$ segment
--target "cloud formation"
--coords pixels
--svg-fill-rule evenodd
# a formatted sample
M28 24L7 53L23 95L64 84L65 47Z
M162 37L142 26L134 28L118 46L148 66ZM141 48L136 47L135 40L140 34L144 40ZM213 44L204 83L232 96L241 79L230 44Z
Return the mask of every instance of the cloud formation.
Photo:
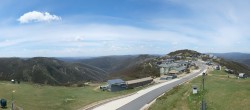
M47 12L31 11L33 12L28 12L22 15L18 20L20 23L24 23L37 22L48 22L61 20L61 17L54 15L51 14Z
M120 11L114 12L107 14L101 14L98 10L93 12L94 15L78 12L73 12L53 10L53 12L57 11L63 14L63 22L57 23L35 23L31 25L20 25L16 21L16 19L21 23L40 22L50 22L60 20L62 17L46 12L40 12L34 11L23 14L20 18L16 18L12 21L16 22L9 25L0 26L0 50L1 56L21 56L25 57L42 56L56 57L61 56L94 56L113 55L136 54L164 54L179 49L193 49L203 53L212 52L250 52L249 47L250 37L250 22L249 5L248 7L249 1L236 2L232 0L210 1L197 1L193 0L189 1L177 0L159 0L162 7L157 12L151 13L146 10L140 10L138 16L131 17L131 12L127 11L119 15ZM171 9L167 7L171 5Z

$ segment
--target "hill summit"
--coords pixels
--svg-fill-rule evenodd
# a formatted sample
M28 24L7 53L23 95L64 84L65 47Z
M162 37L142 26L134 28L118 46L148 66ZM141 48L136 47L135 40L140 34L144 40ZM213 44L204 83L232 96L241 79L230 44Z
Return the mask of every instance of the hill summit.
M172 56L180 55L179 56L189 57L201 55L202 54L196 51L187 49L182 49L184 50L179 50L172 52L171 52L167 55Z
M105 81L108 79L117 78L121 78L125 80L128 80L140 78L149 77L149 76L156 77L160 76L160 69L158 65L159 62L169 59L180 60L202 60L206 62L213 62L220 65L233 70L235 75L241 72L245 73L250 74L250 68L246 65L229 60L205 54L203 54L193 50L183 49L185 50L178 50L165 55L166 56L144 55L130 55L112 56L98 57L87 59L74 59L74 61L66 62L68 61L62 61L55 58L51 58L39 57L26 59L16 58L0 58L0 80L8 80L15 79L30 82L42 84L58 85L62 85L70 83L84 82L89 81L96 81L100 82Z

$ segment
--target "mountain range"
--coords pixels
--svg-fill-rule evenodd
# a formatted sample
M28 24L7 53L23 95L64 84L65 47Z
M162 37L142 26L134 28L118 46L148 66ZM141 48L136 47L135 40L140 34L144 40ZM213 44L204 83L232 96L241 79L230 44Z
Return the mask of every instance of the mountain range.
M103 81L106 77L107 79L107 74L108 73L103 70L93 66L81 63L70 63L59 60L54 58L37 57L35 58L24 59L18 58L1 58L0 61L0 80L9 80L13 79L31 82L43 84L58 85L70 83L75 83L79 81Z
M78 62L94 66L99 68L109 73L109 78L121 78L126 80L138 78L141 78L149 76L157 76L158 70L157 66L152 62L152 60L160 56L155 55L150 55L144 54L146 55L127 55L113 56L109 56L99 57L87 59L79 60Z
M225 59L232 60L246 65L250 67L250 54L246 53L232 52L230 53L212 53L213 55L224 58Z
M74 83L91 81L94 82L102 82L108 79L121 78L125 80L129 80L151 76L155 77L159 76L159 69L156 63L167 58L175 58L176 56L189 57L195 57L201 55L201 53L191 50L184 49L186 50L178 50L162 56L156 55L146 55L148 54L140 55L126 55L114 56L92 57L80 57L76 58L72 57L58 58L48 58L44 57L26 58L0 58L0 80L9 80L14 79L34 83L56 85L62 85ZM235 72L243 72L248 74L250 73L250 69L247 65L249 64L249 54L237 53L232 53L218 54L214 53L215 56L223 57L219 60L213 60L221 65L226 66L227 68L235 70Z

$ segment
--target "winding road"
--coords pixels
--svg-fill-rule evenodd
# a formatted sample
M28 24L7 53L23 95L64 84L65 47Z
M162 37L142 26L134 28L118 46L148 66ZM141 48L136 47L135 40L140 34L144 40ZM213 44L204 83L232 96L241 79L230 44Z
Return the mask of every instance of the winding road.
M167 91L171 90L172 88L188 81L200 75L204 72L206 72L206 68L208 68L201 62L197 62L197 63L201 70L195 71L183 77L174 79L167 82L161 83L139 91L136 93L127 97L111 101L107 103L100 105L95 108L92 109L94 110L139 110L143 108L143 107L151 102L161 95Z

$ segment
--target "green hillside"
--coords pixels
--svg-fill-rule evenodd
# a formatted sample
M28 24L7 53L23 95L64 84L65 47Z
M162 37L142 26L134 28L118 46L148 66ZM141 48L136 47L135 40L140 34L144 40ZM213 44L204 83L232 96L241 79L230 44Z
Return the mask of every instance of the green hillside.
M179 55L180 56L187 57L200 55L201 53L198 52L193 50L184 49L182 50L177 50L173 52L171 52L167 55L174 56Z
M224 71L219 71L215 70L210 73L206 76L205 83L205 91L201 92L201 77L199 77L195 79L188 83L186 83L173 89L160 98L151 106L149 110L200 110L200 105L203 94L207 103L207 110L249 110L250 108L249 104L250 100L250 87L249 82L250 84L250 78L246 79L238 79L233 75L231 75L229 79L228 76ZM196 95L193 95L191 89L192 85L198 85L198 88L200 93Z
M107 73L104 71L96 67L89 65L78 63L71 63L65 62L52 58L37 57L37 58L24 59L16 58L0 58L0 80L9 80L14 79L24 81L32 82L41 84L62 85L62 84L75 83L81 81L85 82L86 81L102 81L107 77Z
M218 62L218 60L214 60L214 62L216 62L221 65L226 67L227 68L234 70L234 74L237 75L239 74L237 73L245 73L249 75L250 75L250 67L241 63L236 62L234 61L222 59L221 58Z
M90 84L89 86L79 87L75 87L53 86L49 86L47 85L43 86L35 84L26 83L16 84L12 84L9 82L0 81L0 98L4 98L7 99L8 103L8 108L5 110L9 110L11 106L11 102L12 90L16 91L13 93L15 105L24 109L25 110L75 110L83 107L94 102L107 99L108 98L114 97L130 93L137 91L142 88L133 89L117 92L113 92L101 91L98 87L102 84Z
M137 55L131 56L133 55L117 56L113 56L99 57L90 59L86 59L81 61L82 63L92 65L102 69L110 73L109 75L109 79L116 78L121 78L127 80L141 78L151 76L159 76L159 70L156 64L156 62L159 60L155 60L159 57L153 55L149 55L145 54L147 55Z

